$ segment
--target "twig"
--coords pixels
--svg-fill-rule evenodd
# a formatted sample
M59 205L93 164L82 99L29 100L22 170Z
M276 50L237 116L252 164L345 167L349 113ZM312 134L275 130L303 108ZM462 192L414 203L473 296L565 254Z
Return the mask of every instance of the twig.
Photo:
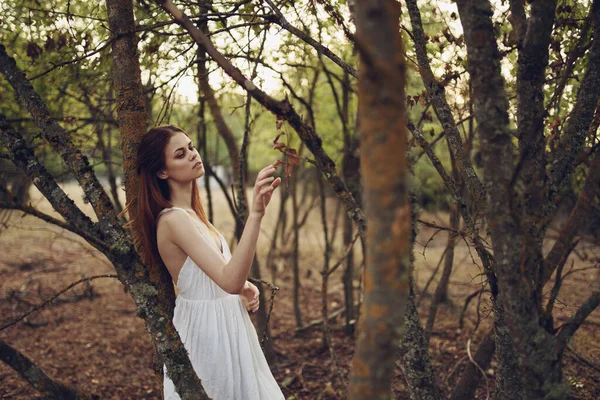
M589 367L600 373L600 367L588 360L571 348L571 346L567 346L567 350L568 350L579 360Z
M344 261L348 256L350 253L352 249L354 244L359 237L360 235L357 233L354 237L352 241L347 247L344 254L326 273L327 276L330 276Z
M297 328L295 328L294 332L301 332L309 329L313 327L322 325L324 320L320 319L318 320L314 320L310 322L309 323ZM341 314L346 311L346 307L343 307L333 312L328 315L328 320L330 321L334 319ZM356 306L360 303L355 303L355 307Z
M467 309L472 299L479 295L483 292L490 292L484 288L481 289L479 289L467 297L459 318L459 328L462 329L464 325L464 317Z
M262 338L260 344L264 352L264 341L267 340L268 327L274 304L274 299L276 295L280 288L267 281L263 280L264 279L248 278L249 281L255 284L259 283L268 286L271 290L271 296L269 300L270 304L268 313L266 318L265 327Z
M19 317L11 322L0 327L0 332L16 324L33 313L44 308L49 305L61 295L79 284L100 278L118 278L118 276L114 274L106 274L102 275L98 275L84 278L72 283L64 289L60 291L50 298L41 304L33 308L29 311Z
M467 344L467 354L469 359L472 364L474 364L484 377L486 384L486 400L489 400L490 396L490 392L488 379L485 372L473 358L470 350L471 338L469 338Z
M417 309L419 308L423 298L426 295L428 288L432 282L440 268L441 264L444 259L446 254L449 249L447 245L442 254L434 271L431 276L428 280L425 286L421 292L419 296L419 298L416 304Z

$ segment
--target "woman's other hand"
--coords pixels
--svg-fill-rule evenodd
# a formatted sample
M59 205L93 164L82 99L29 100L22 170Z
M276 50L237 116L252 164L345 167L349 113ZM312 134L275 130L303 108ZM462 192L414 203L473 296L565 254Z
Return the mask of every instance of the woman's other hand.
M266 208L270 201L274 191L281 183L281 178L276 178L271 175L276 171L276 167L273 165L269 165L261 170L258 174L254 188L253 203L251 214L262 217L265 213Z
M259 291L257 287L253 284L247 281L244 286L240 294L243 300L247 310L254 313L258 310L259 306Z

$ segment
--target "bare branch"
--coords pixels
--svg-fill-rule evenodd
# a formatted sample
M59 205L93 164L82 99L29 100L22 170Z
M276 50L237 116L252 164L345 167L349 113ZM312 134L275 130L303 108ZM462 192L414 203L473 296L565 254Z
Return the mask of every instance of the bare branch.
M556 209L556 199L562 189L575 169L575 159L583 149L586 137L600 98L600 1L593 0L591 13L594 29L592 45L588 54L587 68L579 88L573 111L564 128L559 144L550 161L550 177L548 197L544 209L544 217L551 216Z
M273 11L276 17L271 19L274 22L311 46L320 54L325 55L341 68L352 76L357 77L357 72L355 68L341 59L334 53L326 47L302 31L290 24L277 6L270 0L265 0L266 2Z
M68 224L61 223L56 225L68 225L81 232L87 232L84 237L92 238L94 234L101 238L100 228L84 214L58 185L53 178L35 156L22 137L6 120L4 116L0 114L0 141L7 147L10 152L10 157L15 164L28 174L33 183L48 200L56 211L68 221ZM28 206L20 206L21 209L31 211L35 213L34 209ZM102 244L101 239L94 239L92 243ZM44 219L41 213L37 213L39 217Z
M592 293L571 318L564 324L560 328L560 330L557 336L559 344L562 347L566 346L570 338L571 338L584 322L587 317L600 305L600 290L599 290Z
M46 106L31 84L26 78L24 73L18 68L14 59L7 54L4 46L0 43L0 71L15 90L21 103L27 108L46 139L65 162L81 186L88 200L91 204L99 220L99 237L111 244L121 240L126 240L126 234L121 228L118 221L111 201L96 177L86 157L75 145L69 134L52 118ZM69 221L75 225L74 221Z
M0 340L0 359L14 370L37 390L43 394L46 398L54 400L85 400L94 398L94 396L90 396L86 394L78 392L74 389L64 384L52 379L40 368L36 365L31 360L16 349L9 345L5 342Z
M566 259L566 255L575 236L583 224L592 206L592 203L600 185L600 153L596 152L594 159L588 171L584 185L576 203L568 218L563 230L545 259L543 263L544 268L543 273L543 283L545 284L548 280L561 261Z
M419 71L431 102L433 105L444 130L454 157L461 162L458 163L462 178L471 192L476 203L485 201L486 197L486 192L473 167L467 153L463 149L463 144L453 115L445 95L445 88L435 78L431 69L426 49L426 42L420 12L416 0L407 0L407 7L410 17L417 58L419 65ZM464 219L467 224L469 219Z
M283 117L298 134L301 139L315 156L318 168L326 177L337 196L341 198L349 216L355 223L362 237L365 237L365 222L363 213L343 181L336 172L335 164L322 147L322 140L310 126L304 122L287 100L279 101L271 97L261 90L216 49L210 40L194 25L190 19L169 0L156 0L160 5L175 18L182 27L187 30L190 35L197 43L202 45L215 62L237 83L268 110Z
M65 288L61 290L54 295L50 298L41 303L14 320L0 327L0 332L16 324L35 312L41 310L50 305L60 296L69 290L78 285L85 282L89 282L92 280L102 278L118 278L118 276L113 274L106 274L102 275L97 275L81 279L70 284Z

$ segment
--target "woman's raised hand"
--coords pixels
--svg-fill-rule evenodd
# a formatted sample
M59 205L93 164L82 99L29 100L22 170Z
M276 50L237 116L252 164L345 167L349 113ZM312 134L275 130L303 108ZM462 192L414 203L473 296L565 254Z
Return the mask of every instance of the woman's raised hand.
M261 217L264 216L266 208L270 201L274 190L282 183L281 178L276 178L271 175L276 171L276 167L273 165L269 165L260 171L257 177L253 193L253 205L251 213Z

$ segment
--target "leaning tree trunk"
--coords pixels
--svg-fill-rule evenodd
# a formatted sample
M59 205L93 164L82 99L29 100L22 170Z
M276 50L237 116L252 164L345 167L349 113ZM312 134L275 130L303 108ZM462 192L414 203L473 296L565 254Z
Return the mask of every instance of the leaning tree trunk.
M121 135L124 180L127 202L131 215L135 219L135 205L138 183L135 167L135 161L140 141L147 128L147 116L142 88L141 75L137 51L133 6L132 1L107 0L107 6L109 26L114 36L112 48L114 91L116 95L116 107ZM152 336L159 355L155 370L162 377L163 363L167 364L167 375L172 379L176 389L182 398L208 398L192 366L186 351L172 324L175 296L171 278L164 265L147 265L147 275L152 285L142 289L152 293L156 290L157 312L166 314L158 320L167 326L166 335L161 333ZM148 330L153 330L147 320ZM134 235L138 234L134 223ZM165 316L169 318L165 324Z
M364 185L364 197L368 222L366 263L364 283L365 296L359 323L355 354L353 358L350 399L389 399L395 363L396 349L399 343L409 285L411 237L410 210L407 187L405 98L404 94L405 72L402 39L399 28L400 4L392 0L371 1L359 0L356 7L357 40L361 45L361 64L358 96L361 139L361 163Z

